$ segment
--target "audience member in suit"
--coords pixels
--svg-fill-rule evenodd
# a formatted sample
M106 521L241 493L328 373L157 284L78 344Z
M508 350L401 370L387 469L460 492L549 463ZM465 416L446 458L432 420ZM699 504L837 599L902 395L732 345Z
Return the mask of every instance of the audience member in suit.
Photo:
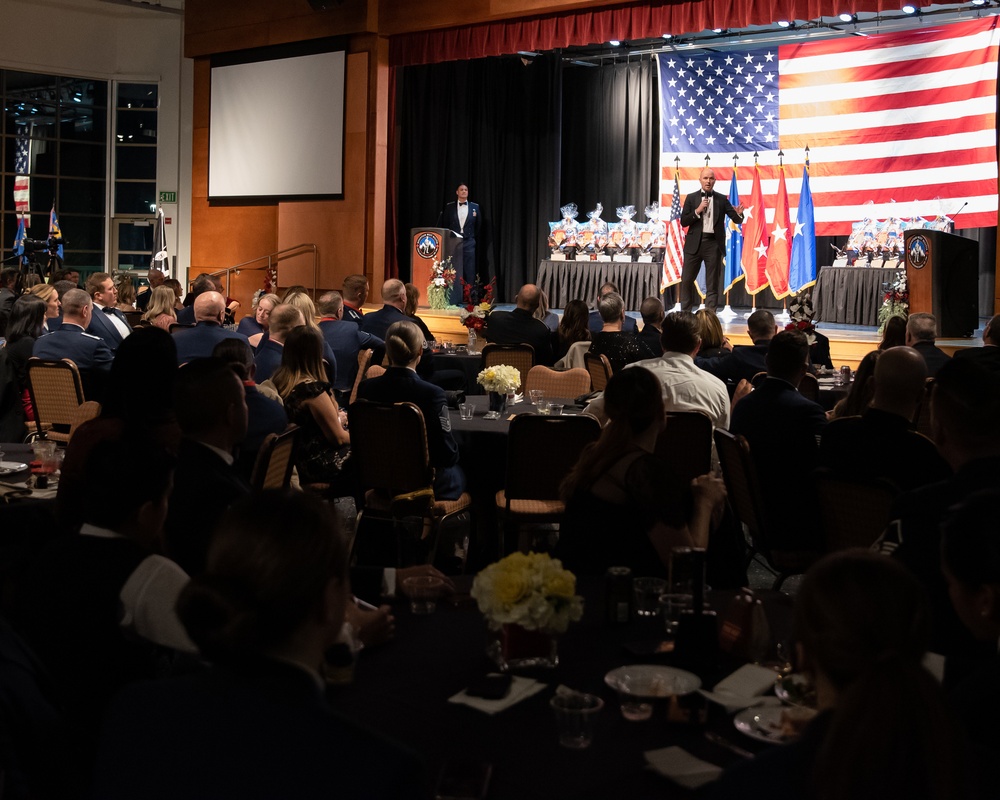
M158 266L154 265L149 268L147 276L148 284L140 286L136 294L136 309L144 312L148 309L148 305L154 289L164 284L165 278L164 272Z
M114 355L101 338L85 332L94 312L92 299L85 290L74 289L67 292L62 302L63 322L59 328L36 341L33 350L33 355L48 360L71 359L79 369L86 399L100 402L103 398L104 386Z
M243 383L248 415L247 434L240 448L236 462L236 469L245 480L250 481L260 448L265 438L271 433L280 434L288 427L288 417L281 402L260 392L254 381L255 369L253 354L250 346L236 339L227 339L219 343L213 352L213 357L220 359L230 366Z
M434 492L438 499L457 500L465 489L465 476L459 463L458 447L451 433L451 426L445 395L442 389L421 379L416 373L416 366L422 352L423 338L418 328L411 322L399 322L390 327L385 343L390 366L384 375L363 381L358 388L358 399L384 403L403 402L414 402L423 413L427 436L430 462L435 471ZM391 459L391 452L385 455Z
M174 459L145 440L121 438L99 441L89 452L84 480L87 502L81 510L83 525L71 535L54 538L19 578L15 591L13 623L38 656L60 692L61 700L70 718L84 727L89 735L80 744L91 741L110 698L127 683L157 675L158 646L193 654L194 647L175 615L174 605L189 576L175 563L158 554ZM126 468L140 458L146 459L142 469ZM114 475L115 497L109 496L109 476Z
M767 370L767 355L770 343L778 330L772 313L762 308L752 313L747 323L749 336L754 344L748 346L740 345L733 348L731 354L697 359L698 366L730 384L737 384L742 380L750 381L756 374Z
M815 467L818 449L817 440L826 425L826 414L820 406L799 394L798 385L808 368L808 341L800 331L782 331L774 336L767 351L767 377L758 388L750 390L748 384L741 382L734 399L730 431L746 438L762 484L763 500L771 527L773 546L779 549L811 550L820 548L818 526L803 525L793 510L812 496L811 471Z
M29 293L21 296L13 303L7 327L7 343L0 351L0 358L5 364L3 380L8 382L0 388L0 429L1 441L21 442L26 436L25 423L35 419L28 390L27 369L36 341L43 336L43 327L46 311L46 304L36 296Z
M699 332L702 344L698 354L700 358L705 359L728 356L732 354L732 347L724 333L722 324L714 310L702 308L695 312L695 316L699 324Z
M661 327L665 314L662 302L658 297L648 297L643 300L639 310L643 320L643 328L637 335L638 342L648 351L648 358L654 358L662 355L663 350L660 340L662 331Z
M588 341L592 338L589 328L589 312L583 300L575 299L568 302L563 312L554 341L554 355L557 361L562 359L567 353L571 345L579 341Z
M289 304L279 304L271 313L267 338L263 339L255 354L255 380L261 383L270 379L281 363L285 340L292 329L305 325L305 320L300 310Z
M973 347L957 349L954 358L971 359L995 371L1000 371L1000 313L989 320L984 328L983 335L984 346L980 348Z
M925 485L897 498L890 515L892 520L881 541L881 549L906 565L924 585L930 595L934 622L931 647L936 652L955 657L948 667L961 670L960 661L981 649L957 622L941 570L940 549L940 524L948 509L977 491L1000 489L1000 398L1000 374L966 359L950 360L938 373L931 394L931 437L955 474L942 482Z
M495 311L488 316L484 333L487 340L492 343L503 344L530 344L534 350L534 363L551 367L554 362L551 344L551 334L545 324L533 317L539 302L539 288L533 284L525 284L519 291L515 299L516 306L511 312Z
M185 325L192 325L197 322L195 314L194 303L198 296L206 292L216 291L215 282L207 273L203 273L196 278L192 284L190 290L183 300L182 304L182 308L178 310L177 317L179 323Z
M927 364L928 377L935 377L940 368L951 360L950 356L935 345L936 337L936 318L930 313L915 313L908 317L906 325L906 345L912 347L919 352Z
M624 302L619 294L612 292L601 297L598 308L603 320L603 327L601 331L592 335L592 344L589 352L596 355L605 355L608 359L614 373L628 365L649 357L647 348L640 342L637 335L623 331L622 327L625 316Z
M351 599L348 577L348 548L335 516L325 504L309 495L271 492L244 501L226 515L213 541L204 575L194 578L179 600L178 613L193 640L212 665L207 672L128 688L110 710L100 742L94 796L110 800L130 798L269 798L291 796L304 799L423 798L428 794L417 756L337 715L325 699L322 671L325 652L338 641Z
M714 191L715 175L711 168L705 167L700 174L701 190L687 195L684 202L681 217L681 225L688 228L684 246L684 260L680 294L680 300L683 310L693 311L696 307L694 286L702 261L706 268L706 290L705 307L714 310L718 307L722 280L722 265L725 252L726 216L738 225L742 223L744 206L733 207L726 196Z
M617 285L610 281L605 283L600 287L598 296L593 309L589 312L588 323L589 330L592 334L600 332L603 328L603 320L599 311L599 303L601 298L605 295L612 292L620 294ZM629 333L638 333L638 328L636 321L631 317L626 315L623 321L622 330Z
M882 352L876 363L873 381L873 395L871 403L859 416L841 417L833 421L825 428L820 446L818 464L842 476L863 479L886 479L903 491L949 478L952 472L931 440L912 429L912 422L925 395L926 364L914 348L896 347Z
M404 312L407 300L405 284L397 279L389 279L383 283L381 291L383 306L380 310L365 314L360 324L360 329L364 332L385 340L389 327L396 322L403 321L411 321ZM432 357L430 349L426 347L417 369L418 374L426 380L431 380L434 372Z
M370 287L368 279L365 275L355 274L345 277L342 286L342 295L344 303L344 320L360 324L363 315L362 308L367 298Z
M874 800L885 797L957 798L973 796L970 762L961 731L948 710L944 694L922 661L928 643L930 622L926 599L918 583L904 570L883 557L861 550L849 550L827 556L807 572L795 601L794 624L799 666L817 689L819 714L808 723L798 740L733 765L702 794L708 798L797 798Z
M44 323L44 332L46 333L58 327L61 323L61 305L59 293L55 286L45 283L41 283L31 288L29 294L40 299L46 303L46 309Z
M118 291L111 276L106 273L93 273L87 280L86 289L93 299L94 311L87 332L100 337L113 353L121 343L131 332L131 328L124 315L117 307L118 301Z
M384 354L384 341L378 337L360 330L358 323L344 319L345 306L341 295L336 292L328 292L320 297L318 309L321 315L319 326L325 341L333 353L336 361L337 373L334 389L342 395L350 393L358 371L358 354L365 349L373 349L371 364L381 364Z
M257 349L262 339L266 338L269 327L269 318L274 309L281 302L276 294L264 294L258 298L252 316L243 316L236 331L247 336L251 347Z
M166 553L193 576L203 572L211 533L223 513L233 502L249 493L249 484L236 471L234 450L245 439L247 430L247 408L243 384L226 362L210 357L186 364L178 372L175 393L175 411L183 434L165 528Z
M200 294L193 303L193 307L196 321L195 327L176 330L174 334L177 350L178 364L188 363L203 358L210 358L217 343L225 339L233 337L248 344L247 338L241 334L222 327L225 310L225 301L222 295L214 291L207 291Z

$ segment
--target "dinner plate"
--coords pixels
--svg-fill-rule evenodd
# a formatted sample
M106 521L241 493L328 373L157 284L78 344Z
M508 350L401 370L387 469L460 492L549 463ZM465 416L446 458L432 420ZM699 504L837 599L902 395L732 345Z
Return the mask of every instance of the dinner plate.
M734 725L742 734L759 741L778 744L783 744L793 741L798 738L798 734L786 734L782 728L782 714L800 717L802 726L816 714L815 710L800 708L790 708L779 706L759 706L745 709L734 716Z
M641 683L650 685L651 689L647 696L654 697L666 697L689 694L700 688L701 684L700 678L695 674L669 666L649 665L629 665L612 670L605 675L605 683L613 689L619 690L621 681L627 676L638 678Z
M3 461L5 462L0 462L0 475L6 475L28 469L27 463L9 462Z

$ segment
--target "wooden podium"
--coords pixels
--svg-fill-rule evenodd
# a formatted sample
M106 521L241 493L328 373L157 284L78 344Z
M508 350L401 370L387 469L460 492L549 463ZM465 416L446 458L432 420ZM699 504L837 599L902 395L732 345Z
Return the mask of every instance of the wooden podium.
M937 321L937 335L943 337L971 337L978 326L978 242L950 233L928 229L913 229L904 232L904 248L910 313L924 312L933 314Z
M449 229L425 227L427 228L411 228L411 282L420 289L421 307L427 307L427 286L429 285L434 262L452 256L452 266L458 277L463 275L463 259L462 238Z

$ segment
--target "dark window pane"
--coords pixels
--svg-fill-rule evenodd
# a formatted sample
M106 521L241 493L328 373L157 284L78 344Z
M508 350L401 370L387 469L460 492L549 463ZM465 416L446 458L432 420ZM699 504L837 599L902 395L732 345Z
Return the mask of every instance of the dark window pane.
M152 250L154 224L143 226L122 223L119 227L119 239L118 246L120 251L139 251L147 254L147 262Z
M116 151L116 177L120 179L138 179L155 180L156 174L156 147L137 147L117 146Z
M107 102L108 85L106 81L71 78L61 78L60 83L60 95L62 103L70 107L74 105L106 108Z
M59 79L55 76L9 70L4 73L5 94L10 99L31 102L54 102L58 96L58 87Z
M130 84L122 83L117 86L118 92L117 108L143 108L156 109L158 105L158 86L154 84Z
M89 141L105 144L107 131L106 109L84 106L63 108L60 121L59 134L62 139L66 140Z
M64 238L66 242L64 249L68 258L71 252L90 251L99 251L103 253L104 247L104 217L83 217L59 213L59 218Z
M54 138L57 132L56 121L56 109L54 105L12 102L8 97L5 111L6 129L7 133L14 135L23 135L26 130L32 139Z
M99 145L70 142L61 142L60 146L60 159L59 168L62 176L73 176L103 178L106 170L105 155L105 148Z
M94 214L103 216L105 211L105 180L75 180L65 179L60 182L60 196L57 211L62 222L62 213L75 213Z
M118 110L116 117L116 138L119 143L129 144L156 144L156 136L157 114L156 110L128 111Z
M30 208L33 218L33 222L44 235L47 230L49 211L54 202L58 200L56 193L56 179L51 177L39 177L32 175L30 182Z
M151 207L156 201L156 187L155 182L145 183L129 183L115 182L115 198L114 209L116 214L150 213Z

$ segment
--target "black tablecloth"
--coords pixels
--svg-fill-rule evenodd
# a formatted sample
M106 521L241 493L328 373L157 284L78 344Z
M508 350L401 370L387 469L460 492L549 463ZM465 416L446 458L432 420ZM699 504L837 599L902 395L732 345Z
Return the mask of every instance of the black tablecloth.
M435 352L433 355L433 366L435 371L448 370L456 370L463 373L465 380L464 390L466 395L483 395L483 388L477 384L476 379L481 370L482 354L456 353Z
M813 295L816 321L872 326L877 325L877 315L883 299L884 284L892 280L896 269L853 267L823 267L819 272Z

